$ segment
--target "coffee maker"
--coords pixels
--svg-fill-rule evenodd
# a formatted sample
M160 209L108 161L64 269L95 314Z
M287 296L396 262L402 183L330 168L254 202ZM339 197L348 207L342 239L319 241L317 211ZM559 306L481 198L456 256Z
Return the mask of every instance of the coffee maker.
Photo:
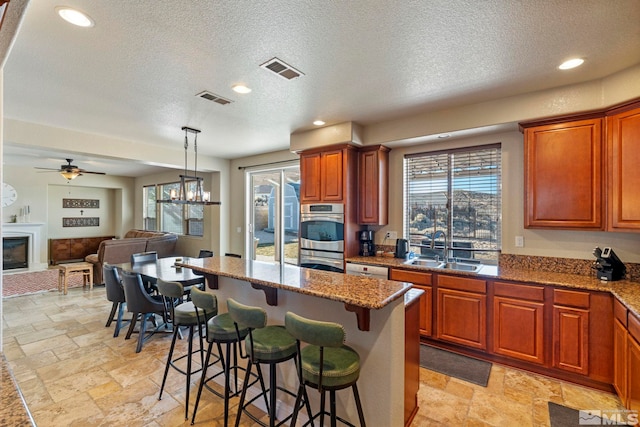
M359 236L359 244L360 248L359 255L362 256L372 256L375 254L374 241L374 232L371 230L363 230L358 232Z

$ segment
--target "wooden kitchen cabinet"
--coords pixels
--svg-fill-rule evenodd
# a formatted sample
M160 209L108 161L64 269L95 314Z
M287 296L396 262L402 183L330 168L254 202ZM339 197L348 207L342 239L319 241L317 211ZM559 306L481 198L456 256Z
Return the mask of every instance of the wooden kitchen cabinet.
M381 145L366 147L361 148L358 154L359 161L358 172L358 223L364 225L387 225L388 221L388 179L389 165L388 154L390 149Z
M495 281L493 285L494 294L493 301L493 344L492 349L493 353L498 354L525 361L540 364L545 364L544 297L544 287L525 285Z
M553 319L553 366L560 369L585 375L589 375L589 318L590 296L589 292L583 292L568 290L554 289Z
M389 279L399 281L412 283L415 288L425 291L420 298L419 303L420 308L419 321L419 331L421 336L432 336L433 297L432 282L432 274L430 273L412 271L395 269L390 269L389 274Z
M348 201L347 193L352 193L350 186L355 186L356 168L357 161L355 147L347 145L337 147L312 150L303 152L300 156L301 189L300 196L301 203L317 202L344 203Z
M614 322L614 378L613 385L623 405L627 399L627 342L628 342L626 325L623 325L617 318Z
M640 102L634 103L638 108L620 112L613 111L607 118L607 130L608 142L607 146L608 168L608 195L609 199L608 220L608 229L612 231L640 231L640 167L640 151L637 146L640 139Z
M552 228L604 230L603 175L604 144L602 118L588 119L534 126L524 128L525 156L525 228Z
M480 350L487 350L487 317L486 294L486 282L483 280L444 275L437 275L437 304L436 337L441 340L463 345Z

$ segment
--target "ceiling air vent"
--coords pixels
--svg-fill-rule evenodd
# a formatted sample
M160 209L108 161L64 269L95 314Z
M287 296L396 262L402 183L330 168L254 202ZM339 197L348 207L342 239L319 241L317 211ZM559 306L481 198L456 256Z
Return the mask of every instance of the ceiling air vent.
M275 57L259 66L263 68L269 70L282 77L288 80L290 80L300 76L304 74L293 67L287 64L281 60Z
M221 105L225 105L229 104L234 101L232 101L212 93L208 91L204 91L202 92L197 94L196 96L215 102Z

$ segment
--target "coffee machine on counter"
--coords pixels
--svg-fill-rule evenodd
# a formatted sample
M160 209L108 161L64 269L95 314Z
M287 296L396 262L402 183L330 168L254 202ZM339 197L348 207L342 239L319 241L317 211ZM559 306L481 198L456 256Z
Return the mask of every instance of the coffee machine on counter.
M358 232L359 238L359 244L360 248L359 253L360 256L375 256L374 233L372 230L363 230Z
M616 281L624 278L626 271L626 267L610 247L606 247L603 249L596 247L593 252L593 256L597 257L593 267L597 270L597 278L604 281Z

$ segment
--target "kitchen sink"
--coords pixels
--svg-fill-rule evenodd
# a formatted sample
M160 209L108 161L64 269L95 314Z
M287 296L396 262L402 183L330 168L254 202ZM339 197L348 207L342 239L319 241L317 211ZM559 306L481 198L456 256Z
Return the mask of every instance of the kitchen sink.
M429 268L444 268L445 264L444 262L436 260L431 259L413 258L404 263L407 264L424 267Z
M483 265L481 264L468 263L456 261L445 262L437 260L421 258L412 258L404 263L408 265L413 265L417 267L421 267L439 269L443 269L459 271L472 272L477 272L481 269Z
M445 264L443 268L453 270L469 272L475 272L479 271L482 266L483 265L477 264L466 263L456 262L449 262Z

